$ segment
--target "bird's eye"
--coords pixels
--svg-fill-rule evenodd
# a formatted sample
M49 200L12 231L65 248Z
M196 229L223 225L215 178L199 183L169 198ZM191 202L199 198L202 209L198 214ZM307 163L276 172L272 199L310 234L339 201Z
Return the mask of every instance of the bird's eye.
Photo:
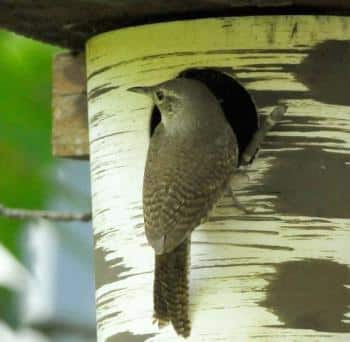
M164 98L164 94L163 92L159 90L160 91L156 91L155 95L156 95L157 100L161 102Z

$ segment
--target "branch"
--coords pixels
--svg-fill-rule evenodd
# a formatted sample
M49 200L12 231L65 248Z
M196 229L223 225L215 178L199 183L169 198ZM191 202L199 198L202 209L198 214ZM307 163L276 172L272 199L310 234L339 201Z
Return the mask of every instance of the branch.
M91 213L79 213L59 212L53 211L31 210L19 208L10 208L3 206L5 205L0 204L0 216L17 219L45 219L55 221L82 221L86 222L91 221Z

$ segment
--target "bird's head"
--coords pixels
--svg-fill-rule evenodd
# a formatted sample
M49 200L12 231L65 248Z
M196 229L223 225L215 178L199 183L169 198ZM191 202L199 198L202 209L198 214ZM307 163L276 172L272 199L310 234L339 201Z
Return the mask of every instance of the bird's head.
M128 91L145 95L151 98L153 102L160 110L162 117L162 121L166 127L177 126L173 128L182 128L184 125L189 126L198 126L202 122L206 122L210 121L208 117L221 110L218 102L206 85L199 81L185 78L177 78L152 86L146 86L129 88Z

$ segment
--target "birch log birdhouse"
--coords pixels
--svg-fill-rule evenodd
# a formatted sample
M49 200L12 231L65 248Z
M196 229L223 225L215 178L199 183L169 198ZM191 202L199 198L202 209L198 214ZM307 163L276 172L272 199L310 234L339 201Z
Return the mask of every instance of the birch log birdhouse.
M233 206L230 196L223 196L206 223L195 229L192 235L190 280L190 313L192 329L189 341L319 341L328 339L343 341L350 339L349 307L350 303L350 255L348 249L350 238L350 101L348 84L350 79L350 18L334 16L284 16L226 17L169 22L126 28L97 35L87 42L86 54L93 220L95 234L98 341L175 341L180 340L170 326L160 329L152 323L153 250L148 246L144 233L142 202L142 182L149 139L160 118L150 99L127 92L129 87L153 85L180 76L201 79L221 101L226 116L238 138L240 152L248 144L262 118L281 102L289 107L284 119L270 133L253 164L235 183L235 194L241 203L253 211L246 215Z

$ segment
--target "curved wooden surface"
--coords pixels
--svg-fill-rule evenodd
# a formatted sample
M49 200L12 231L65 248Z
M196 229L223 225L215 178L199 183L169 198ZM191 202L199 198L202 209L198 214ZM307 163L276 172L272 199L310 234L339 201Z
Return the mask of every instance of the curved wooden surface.
M96 36L87 44L88 91L98 95L90 98L89 105L91 168L96 259L98 341L179 341L170 327L159 331L152 323L153 250L146 243L143 227L141 192L145 157L148 141L151 104L147 99L125 91L128 87L153 84L174 77L186 68L213 67L229 74L241 83L253 97L260 114L269 113L279 100L286 103L288 110L283 121L270 135L257 159L246 176L236 182L238 199L256 212L245 216L233 209L230 197L224 197L208 222L194 232L192 238L191 277L191 311L193 326L190 341L350 341L349 307L350 303L350 249L350 101L348 83L350 79L350 19L343 17L287 16L262 17L224 18L174 22L120 30Z

